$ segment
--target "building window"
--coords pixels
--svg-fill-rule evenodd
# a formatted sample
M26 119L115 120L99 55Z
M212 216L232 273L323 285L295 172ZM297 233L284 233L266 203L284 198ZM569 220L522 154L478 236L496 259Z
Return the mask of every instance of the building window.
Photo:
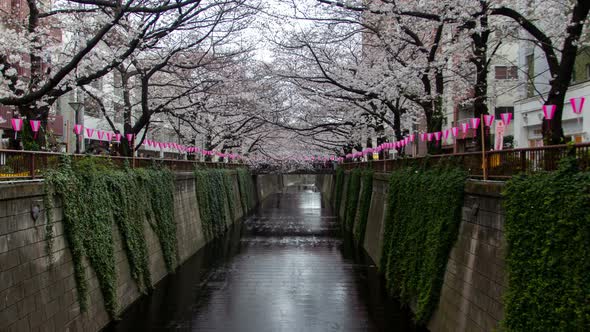
M526 56L527 76L527 97L531 97L535 95L534 78L535 73L534 62L534 54L530 54Z
M500 80L517 79L518 77L518 68L515 66L496 66L495 69L495 78Z
M514 114L514 107L496 107L495 110L495 118L498 120L502 119L501 118L500 114L505 113L509 113Z

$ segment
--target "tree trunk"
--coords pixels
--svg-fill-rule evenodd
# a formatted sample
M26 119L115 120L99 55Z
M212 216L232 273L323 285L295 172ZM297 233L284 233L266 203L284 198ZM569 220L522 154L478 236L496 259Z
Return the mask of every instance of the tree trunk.
M543 121L542 131L545 145L553 145L565 143L565 137L562 124L562 117L564 109L565 96L571 81L576 59L578 52L578 42L581 36L584 22L588 16L590 9L590 1L586 0L579 0L573 10L571 22L568 26L560 63L558 69L557 75L554 75L555 78L550 82L551 86L545 105L556 105L556 110L552 121Z

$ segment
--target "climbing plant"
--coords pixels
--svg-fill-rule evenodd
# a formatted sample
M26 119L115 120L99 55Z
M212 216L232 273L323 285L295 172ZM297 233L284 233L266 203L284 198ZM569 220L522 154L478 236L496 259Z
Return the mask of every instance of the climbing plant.
M336 170L335 185L334 204L334 208L337 214L339 213L341 204L344 184L345 171L342 167L338 167Z
M150 208L146 209L148 219L152 228L158 237L162 250L168 272L174 272L178 264L177 233L174 212L174 194L175 186L173 173L167 169L164 168L160 169L139 169L135 170L142 185L138 189L145 189L143 197Z
M448 256L452 247L456 240L460 223L466 173L460 169L436 167L428 169L408 168L393 172L390 179L381 267L385 274L387 288L390 293L399 297L405 305L415 304L416 323L423 324L428 321L438 302Z
M203 231L207 239L212 239L224 233L227 228L226 222L228 217L233 221L235 220L235 209L233 179L233 171L213 169L199 169L195 171L196 191ZM246 170L245 175L238 172L238 176L240 183L240 190L247 193L250 192L243 188L252 186L250 174ZM248 211L250 206L249 197L243 197L246 195L241 195L244 211ZM227 214L226 209L229 210L229 217ZM247 183L249 177L251 183Z
M359 208L357 213L358 221L354 228L354 237L356 245L362 246L365 235L366 228L370 207L372 197L373 183L373 171L369 169L362 172L362 187L360 195Z
M225 190L230 215L230 219L232 222L236 220L235 211L235 195L233 182L234 180L233 173L227 170L223 172L224 178L223 177Z
M247 169L242 168L238 170L238 180L241 200L242 206L244 213L250 210L254 205L254 199L253 195L254 191L254 184L252 179L252 175L250 173Z
M361 169L354 169L350 174L349 183L347 189L347 193L345 205L344 224L344 228L347 230L352 230L356 216L357 209L358 205L358 201L361 187Z
M580 172L572 159L565 159L557 172L517 176L508 182L504 191L506 219L505 232L509 250L507 255L508 287L504 296L505 310L505 318L503 323L507 331L590 331L590 256L588 252L590 245L590 171Z
M151 217L151 225L160 240L167 266L173 269L176 255L176 233L173 214L173 196L174 185L170 172L163 170L144 170L116 169L107 159L85 158L73 164L66 156L59 169L47 172L45 182L49 216L55 195L62 201L64 231L72 254L79 303L83 312L87 309L87 284L84 261L87 260L97 276L104 300L105 308L113 319L117 315L116 278L113 225L118 226L131 270L131 274L141 292L151 288L148 253L143 229L146 217ZM48 229L53 221L48 219ZM52 250L49 243L48 250Z

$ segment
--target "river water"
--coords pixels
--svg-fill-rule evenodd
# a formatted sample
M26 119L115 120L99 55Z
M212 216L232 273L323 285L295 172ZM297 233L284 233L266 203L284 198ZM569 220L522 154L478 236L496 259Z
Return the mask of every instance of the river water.
M400 331L416 331L410 316L394 301L387 298L375 265L365 254L354 249L349 240L343 240L336 217L319 193L310 186L293 186L271 196L262 203L252 216L235 226L223 237L207 245L178 269L177 273L164 279L151 294L141 299L122 315L122 320L107 327L105 331L165 331L170 330L193 331Z

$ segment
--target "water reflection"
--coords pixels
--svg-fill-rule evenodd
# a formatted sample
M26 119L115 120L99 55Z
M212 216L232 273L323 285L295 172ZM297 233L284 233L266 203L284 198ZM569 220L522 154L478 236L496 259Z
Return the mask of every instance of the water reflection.
M297 185L272 196L262 203L255 215L233 229L223 238L208 245L182 266L176 274L165 279L149 297L145 297L124 314L122 321L109 327L108 331L146 330L289 331L403 331L414 330L410 320L397 304L386 299L375 267L365 256L352 249L350 243L341 239L337 220L312 186Z

